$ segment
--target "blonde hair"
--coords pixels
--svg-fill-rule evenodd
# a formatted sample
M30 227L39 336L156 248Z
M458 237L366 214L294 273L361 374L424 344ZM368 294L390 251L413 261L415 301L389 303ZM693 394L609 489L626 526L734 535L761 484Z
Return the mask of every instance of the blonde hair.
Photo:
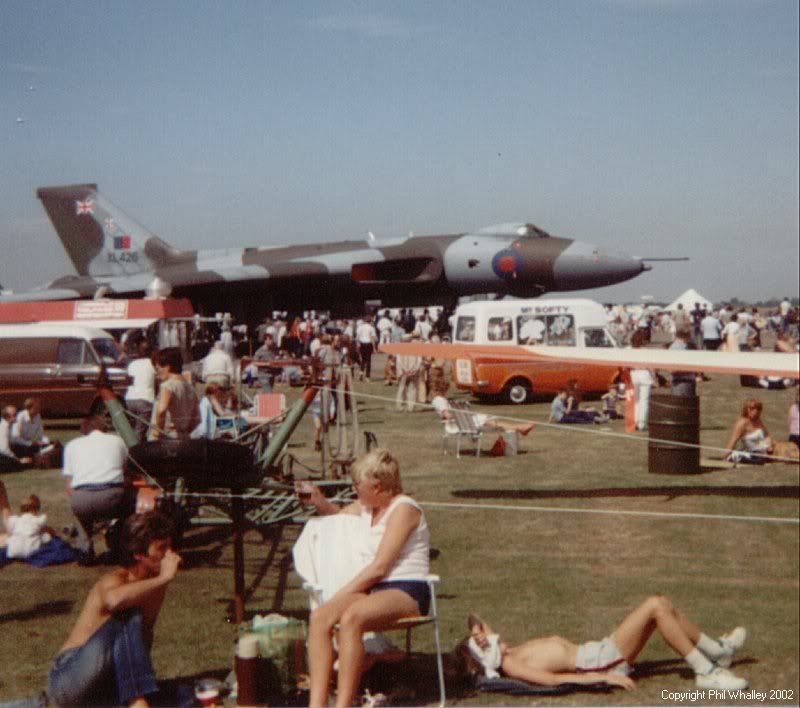
M763 406L762 402L757 399L749 398L744 400L741 413L742 417L746 417L749 409L752 407L757 409L759 413L763 410Z
M403 492L399 469L399 464L395 456L387 448L376 448L357 459L352 465L351 476L355 484L367 479L379 482L382 489L393 494L399 494Z
M32 494L22 501L20 507L21 513L28 513L37 514L41 508L40 498L34 494Z

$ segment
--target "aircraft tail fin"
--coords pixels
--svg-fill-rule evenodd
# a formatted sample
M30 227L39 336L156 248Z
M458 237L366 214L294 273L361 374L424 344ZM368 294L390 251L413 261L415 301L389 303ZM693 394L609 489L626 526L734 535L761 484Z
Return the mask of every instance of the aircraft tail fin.
M78 184L72 185L39 188L36 195L42 202L54 227L78 273L85 276L125 276L149 271L167 263L174 257L179 257L180 253L164 242L147 229L130 218L97 192L97 184Z

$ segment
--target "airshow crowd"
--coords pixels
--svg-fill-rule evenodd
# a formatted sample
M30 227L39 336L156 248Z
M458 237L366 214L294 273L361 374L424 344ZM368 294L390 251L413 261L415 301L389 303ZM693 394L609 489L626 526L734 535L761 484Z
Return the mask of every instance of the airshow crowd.
M59 459L75 526L61 533L76 540L81 562L90 565L99 560L93 546L98 524L114 523L106 541L119 568L103 575L92 588L75 625L56 656L48 680L48 698L58 705L80 705L96 701L144 705L157 688L150 655L153 630L167 590L179 571L181 557L172 549L173 525L160 511L134 515L135 498L126 478L127 446L101 416L88 416L82 421L80 434L61 449L45 435L40 401L31 395L21 408L3 404L0 425L0 472L50 466ZM310 361L331 369L348 368L364 383L376 378L371 359L383 342L446 340L450 335L453 317L446 311L381 310L359 319L333 319L312 312L292 318L280 313L262 323L248 340L246 331L225 320L212 336L207 328L197 330L190 341L153 342L141 333L130 332L122 340L130 382L125 398L138 440L210 438L219 436L218 422L241 411L235 388L241 378L261 393L302 381ZM430 537L423 510L403 491L398 460L390 451L378 447L351 467L357 500L344 507L332 505L315 486L309 491L311 503L321 516L338 516L364 537L362 570L311 613L309 629L310 705L325 706L336 659L337 705L350 705L356 696L364 660L362 632L386 626L401 618L426 614L431 599L427 582ZM629 665L656 629L693 670L700 688L744 689L746 682L726 668L747 637L742 627L718 639L708 637L660 595L639 606L608 638L575 646L556 636L510 647L479 617L470 618L469 634L458 650L465 671L487 677L503 675L545 685L598 682L630 689ZM647 346L656 331L669 348L739 351L759 350L764 333L772 332L776 351L797 351L797 310L786 298L775 311L696 304L671 310L643 307L607 306L608 328L621 345ZM388 356L381 377L384 386L396 386L395 406L408 413L431 401L445 428L454 425L455 415L448 394L452 375L449 362L432 357ZM8 558L29 558L59 534L49 526L35 493L23 499L16 514L0 481L0 501L6 533L2 537ZM726 442L731 461L763 463L775 448L775 440L761 420L762 402L748 396ZM601 410L584 406L577 379L553 398L550 420L560 423L606 423L622 416L623 390L613 384L601 400ZM649 389L669 384L674 395L694 395L698 376L676 372L668 383L654 370L631 371L629 384L635 392L637 429L646 430ZM487 415L475 414L477 427L528 434L534 422L503 424ZM788 416L790 443L800 444L798 405L796 397ZM339 626L337 647L332 644L333 626ZM203 396L197 398L195 383L203 384ZM319 447L319 424L313 441ZM193 358L192 375L185 364Z

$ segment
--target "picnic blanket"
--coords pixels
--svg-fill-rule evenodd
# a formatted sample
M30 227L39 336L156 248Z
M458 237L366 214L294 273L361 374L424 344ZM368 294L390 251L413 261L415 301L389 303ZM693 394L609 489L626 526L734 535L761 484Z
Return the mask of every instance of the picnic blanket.
M60 538L52 538L50 541L44 544L33 554L27 558L23 559L19 559L35 567L42 568L47 566L67 563L72 562L77 559L77 554L75 550ZM7 558L7 550L4 548L0 550L0 567L11 561Z
M605 684L563 684L556 686L545 686L534 684L519 680L501 677L497 678L491 678L479 677L475 686L479 691L503 693L516 696L531 695L561 695L577 690L607 691L611 688Z

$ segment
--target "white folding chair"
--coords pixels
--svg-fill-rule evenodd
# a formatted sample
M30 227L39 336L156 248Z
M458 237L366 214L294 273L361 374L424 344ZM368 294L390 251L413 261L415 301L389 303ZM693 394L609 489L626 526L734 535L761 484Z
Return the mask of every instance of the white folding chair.
M436 654L437 670L440 698L439 707L445 706L446 698L442 652L441 646L439 620L436 602L435 586L440 580L439 575L427 575L426 581L429 586L431 600L428 614L424 616L410 617L397 620L392 626L382 629L381 632L396 631L406 631L405 651L407 658L411 653L411 631L418 626L431 625L433 629ZM309 595L311 608L313 609L321 604L322 588L312 583L304 582L302 586Z
M359 554L343 552L349 548L355 548L363 530L359 519L347 513L328 516L312 518L305 526L292 551L295 569L304 581L302 587L309 595L311 610L318 606L359 571L364 564ZM440 697L440 705L444 706L446 698L439 623L436 600L435 585L440 581L437 575L428 575L426 579L430 590L431 603L427 616L401 619L385 631L404 630L406 634L406 656L410 655L411 630L418 626L427 625L433 626Z
M465 437L472 441L475 445L475 456L480 457L483 430L478 424L474 414L471 410L467 402L459 402L451 401L449 404L449 409L453 416L449 421L445 421L445 430L443 438L443 445L445 453L447 452L446 441L448 437L456 436L456 457L460 460L461 439ZM447 423L451 421L455 423L455 428L451 428L449 433Z

